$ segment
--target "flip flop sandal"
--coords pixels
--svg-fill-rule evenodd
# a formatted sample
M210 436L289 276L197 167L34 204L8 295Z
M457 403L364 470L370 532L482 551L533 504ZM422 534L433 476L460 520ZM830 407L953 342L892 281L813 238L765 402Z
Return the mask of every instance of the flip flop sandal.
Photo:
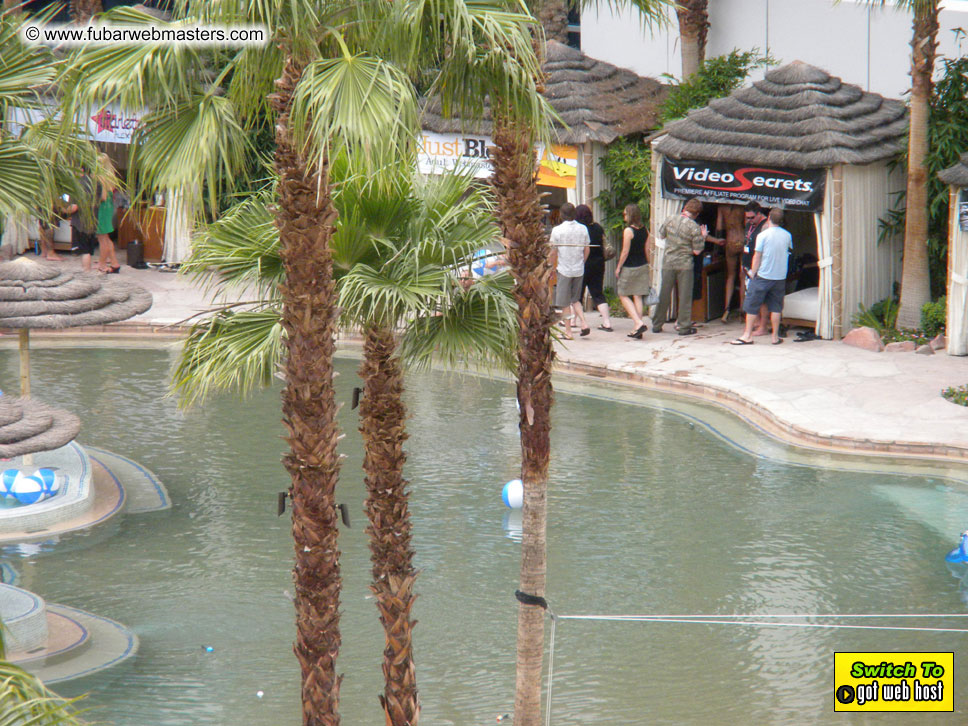
M729 344L737 346L742 345L749 345L754 344L754 341L747 341L740 339L735 339Z

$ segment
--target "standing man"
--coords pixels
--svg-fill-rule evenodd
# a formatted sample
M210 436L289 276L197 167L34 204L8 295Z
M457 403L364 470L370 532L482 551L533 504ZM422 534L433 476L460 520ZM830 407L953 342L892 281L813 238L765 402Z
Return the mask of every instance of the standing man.
M93 184L85 169L78 181L83 196L79 199L64 198L66 205L65 212L70 215L70 222L72 230L72 250L81 254L82 271L91 272L93 250L97 242L94 222L95 218L93 204L91 200Z
M586 227L575 220L576 208L572 203L565 203L560 209L560 214L563 221L552 229L550 240L552 246L551 257L551 264L557 268L557 282L555 296L555 306L561 309L564 316L565 328L564 339L572 340L571 321L576 314L581 322L581 337L590 334L590 329L585 319L580 300L585 261L590 253L590 238Z
M673 285L678 283L678 311L677 318L678 334L682 336L697 333L691 322L693 283L693 258L703 253L708 230L695 221L702 211L702 203L694 198L686 202L680 215L667 218L658 231L658 236L666 240L665 254L663 259L661 289L653 323L653 333L660 333L667 318Z
M751 269L757 238L766 225L767 217L762 207L756 201L751 201L746 204L745 211L745 219L746 223L742 261L740 296L740 303L743 308L749 280L749 273ZM759 312L759 316L753 334L757 336L768 334L767 322L768 318L768 312L765 306Z
M777 345L783 342L779 335L779 330L785 293L789 254L792 249L792 235L781 226L783 222L783 211L779 208L775 208L770 211L766 228L756 239L755 250L749 272L749 283L744 304L746 315L746 323L743 335L731 343L735 345L746 345L752 343L754 325L758 319L761 306L765 306L769 313L772 330L772 344Z

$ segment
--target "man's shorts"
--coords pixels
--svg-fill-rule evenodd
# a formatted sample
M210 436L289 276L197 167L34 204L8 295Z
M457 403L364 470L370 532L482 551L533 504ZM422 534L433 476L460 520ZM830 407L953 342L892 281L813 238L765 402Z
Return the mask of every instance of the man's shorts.
M97 245L97 239L94 234L80 231L76 227L72 227L72 250L80 254L93 254L94 250Z
M765 303L770 313L782 313L786 284L786 280L772 280L761 278L757 276L750 280L747 289L743 307L744 311L748 314L753 315L757 314L761 306Z
M580 300L582 288L582 277L571 277L558 274L555 295L555 307L563 309Z

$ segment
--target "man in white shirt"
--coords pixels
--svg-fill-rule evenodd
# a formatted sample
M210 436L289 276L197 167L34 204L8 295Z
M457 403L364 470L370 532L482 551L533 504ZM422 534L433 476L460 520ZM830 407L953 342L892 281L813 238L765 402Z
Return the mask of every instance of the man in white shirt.
M758 318L760 306L765 304L769 313L772 330L772 344L776 345L782 343L779 333L785 290L789 255L792 248L792 235L781 226L783 221L783 211L779 208L775 208L770 211L766 228L756 237L755 250L750 268L747 272L749 283L743 306L747 318L743 335L731 343L735 345L747 345L752 343L753 328Z
M585 319L580 300L585 260L589 257L590 247L590 240L586 226L575 220L576 208L572 203L565 203L560 209L562 223L553 228L550 237L551 249L551 265L556 266L557 280L555 299L555 306L561 309L564 316L565 332L564 339L572 340L571 327L572 318L577 315L581 322L581 336L587 336L591 331Z

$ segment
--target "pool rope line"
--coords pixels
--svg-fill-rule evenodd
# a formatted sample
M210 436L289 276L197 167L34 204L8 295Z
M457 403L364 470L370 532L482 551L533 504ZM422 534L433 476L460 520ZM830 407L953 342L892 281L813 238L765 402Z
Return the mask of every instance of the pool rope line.
M559 620L588 621L665 623L769 627L782 627L933 632L944 633L968 633L968 629L915 626L903 626L821 623L783 622L781 620L806 619L842 619L865 618L873 619L908 618L919 619L942 618L968 618L968 613L873 613L851 614L760 614L754 615L686 614L626 615L557 615L552 611L545 598L525 594L518 590L515 594L516 598L524 604L539 606L546 610L551 620L547 677L545 726L551 726L552 698L556 628Z

